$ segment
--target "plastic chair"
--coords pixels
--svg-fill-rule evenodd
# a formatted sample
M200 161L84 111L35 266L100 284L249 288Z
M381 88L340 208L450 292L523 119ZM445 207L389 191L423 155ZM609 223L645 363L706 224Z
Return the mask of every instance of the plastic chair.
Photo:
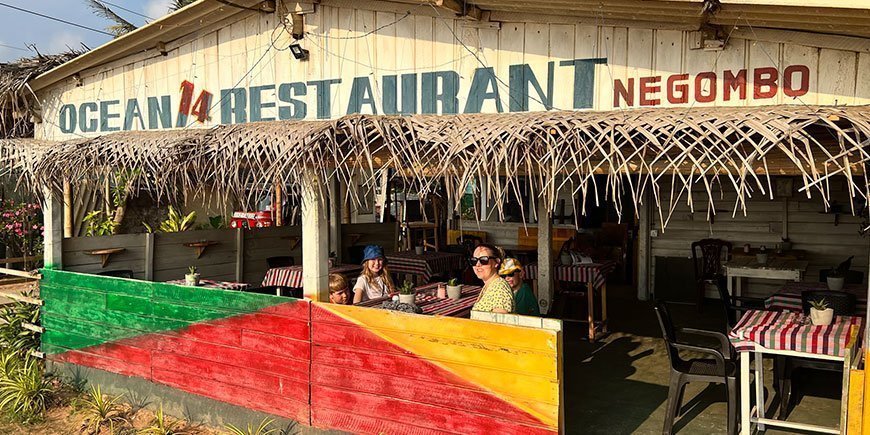
M267 264L269 268L287 267L295 265L295 259L291 256L273 256L266 259Z
M794 387L792 376L795 369L809 369L838 372L843 372L843 363L795 357L780 357L778 362L782 371L778 391L780 399L780 413L779 418L785 419L790 411ZM803 313L808 316L812 302L824 299L834 311L834 316L850 316L855 315L856 305L856 298L854 294L840 291L820 290L808 290L801 293Z
M708 337L719 341L719 349L680 342L675 338L677 330L674 326L666 304L657 301L655 309L665 342L671 367L667 407L663 430L664 434L672 434L675 417L679 416L685 385L690 382L718 383L726 385L727 415L727 434L732 435L737 433L737 402L738 398L737 379L738 372L735 354L727 337L723 333L686 328L679 329L680 334ZM708 358L684 359L679 355L679 350L702 353Z
M291 297L299 299L303 298L303 293L301 288L294 288L279 286L261 286L263 287L258 287L246 289L245 292L264 294L279 296Z
M97 275L106 276L118 277L132 279L134 278L132 270L112 270L110 271L102 271L97 273Z
M705 297L705 283L713 283L723 286L725 277L721 273L723 257L728 258L732 249L732 243L718 239L705 239L691 243L693 264L698 295L698 303L699 309L703 302Z
M730 295L725 287L716 281L715 285L722 301L725 312L727 327L729 330L734 327L739 319L746 311L751 310L765 309L763 299L747 297L741 297Z

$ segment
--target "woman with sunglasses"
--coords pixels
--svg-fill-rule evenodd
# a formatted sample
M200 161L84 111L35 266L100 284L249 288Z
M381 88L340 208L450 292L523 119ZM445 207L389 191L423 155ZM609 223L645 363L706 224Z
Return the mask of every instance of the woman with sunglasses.
M488 244L481 244L474 249L473 257L469 258L469 262L476 276L483 281L484 285L472 310L477 311L500 313L514 313L514 302L513 293L507 282L499 276L498 272L502 261L502 257L498 248Z
M516 313L521 315L534 316L540 316L540 312L537 301L531 288L524 280L524 273L521 262L514 258L505 258L501 266L499 273L501 277L505 279L512 289L514 297Z

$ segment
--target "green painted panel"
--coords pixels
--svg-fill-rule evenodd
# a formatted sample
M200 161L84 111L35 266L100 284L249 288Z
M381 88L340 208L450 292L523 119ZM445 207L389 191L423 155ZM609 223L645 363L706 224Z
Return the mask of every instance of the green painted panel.
M236 315L243 314L243 312L235 311L227 311L217 310L193 306L189 306L162 302L153 302L153 316L164 318L194 321L199 321L224 318Z
M171 286L171 284L157 283L146 281L71 272L45 270L43 277L43 281L54 285L68 287L76 287L84 289L106 292L127 294L135 296L150 297L155 286Z
M106 297L106 306L108 310L127 312L149 316L153 315L152 305L151 301L147 298L136 297L132 296L112 294L108 294Z
M47 354L57 354L65 352L71 349L60 346L49 344L42 342L40 347L41 351Z
M75 318L105 325L108 328L114 328L118 327L142 331L144 333L155 332L163 330L176 329L189 325L190 322L174 319L164 319L124 312L103 310L104 311L84 309L74 304L57 303L63 310L62 312L64 317Z
M51 330L47 329L41 336L41 340L43 344L54 345L65 347L69 349L77 349L97 345L104 343L104 340L93 338L58 330Z
M181 302L191 305L198 305L233 309L247 312L290 301L286 298L277 296L226 290L213 289L177 285L154 288L154 298Z
M53 311L49 302L61 301L74 304L92 309L104 309L106 304L106 294L101 292L61 286L47 283L40 283L40 296L46 303L46 307L49 312Z

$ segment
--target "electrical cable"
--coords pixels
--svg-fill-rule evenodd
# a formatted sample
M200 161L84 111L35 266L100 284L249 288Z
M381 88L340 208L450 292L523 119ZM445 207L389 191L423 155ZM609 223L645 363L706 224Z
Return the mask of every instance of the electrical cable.
M156 20L155 18L148 16L130 9L124 7L106 0L96 0L97 2L102 3L133 14L138 16L144 18L154 21Z
M3 47L17 50L29 52L32 52L32 50L27 49L9 45L4 44L0 43L0 47Z
M33 11L26 9L17 7L6 3L0 2L0 6L4 6L9 8L37 16L69 25L92 31L103 34L108 36L115 37L114 34L79 24Z

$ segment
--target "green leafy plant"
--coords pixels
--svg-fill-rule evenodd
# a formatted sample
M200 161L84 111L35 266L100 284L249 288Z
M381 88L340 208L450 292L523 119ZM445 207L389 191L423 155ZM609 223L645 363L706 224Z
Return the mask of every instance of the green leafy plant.
M409 281L404 281L404 282L398 290L399 294L406 295L416 294L415 293L413 283Z
M458 284L458 279L456 278L451 278L447 283L448 286L457 286Z
M114 219L102 211L97 210L89 212L85 215L84 220L86 224L86 236L90 237L110 235L114 234L118 226Z
M180 420L170 421L165 415L163 411L162 404L156 412L155 416L151 421L149 426L138 431L138 435L187 435L191 433L185 426L184 422Z
M209 221L211 228L216 229L224 229L228 227L227 222L225 217L220 215L210 216Z
M39 319L39 306L21 301L17 301L0 307L0 347L12 353L22 356L39 347L40 342L39 333L31 329L27 329L24 325L38 325ZM29 297L33 296L33 289L19 293L23 296Z
M41 362L35 358L28 355L23 357L10 353L3 356L0 360L0 364L4 373L0 377L0 409L14 420L23 423L31 423L41 419L53 392L50 378L45 373ZM13 362L12 359L18 359L18 362Z
M274 420L268 419L263 419L256 428L250 423L243 429L230 424L228 424L224 427L233 435L268 435L276 432L276 430L269 427Z
M827 301L823 298L821 300L811 301L810 302L811 307L817 310L822 311L828 309L829 305Z
M168 218L162 222L159 227L159 230L163 232L183 232L191 229L196 220L196 212L193 211L186 215L183 215L176 210L173 206L168 206Z
M83 429L86 429L89 433L96 434L100 433L101 429L105 427L109 429L110 433L115 433L116 427L128 424L124 407L118 402L122 396L112 396L102 394L100 386L92 386L91 390L86 397L76 402L76 406L84 416Z
M851 261L855 257L851 256L847 259L835 267L829 270L827 277L836 278L844 278L848 273L851 267Z

